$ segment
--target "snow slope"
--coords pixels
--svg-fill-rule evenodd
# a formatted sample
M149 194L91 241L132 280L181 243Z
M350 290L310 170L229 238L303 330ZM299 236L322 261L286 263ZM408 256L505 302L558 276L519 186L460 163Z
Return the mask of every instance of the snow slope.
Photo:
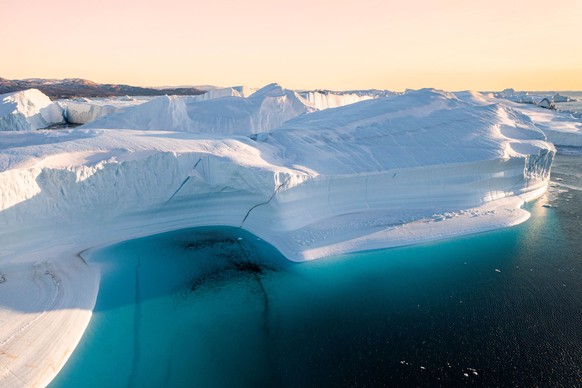
M45 95L37 89L30 89L22 91L0 95L0 131L9 131L32 130L48 127L52 125L64 122L63 112L59 105L53 102Z
M0 322L19 322L0 326L0 344L11 352L0 353L0 386L43 385L59 371L86 327L95 298L99 276L78 256L81 251L126 239L186 227L209 225L226 225L245 228L277 247L289 259L299 261L345 252L401 245L499 228L525 221L530 215L520 206L546 191L554 149L538 126L552 127L555 123L517 105L477 93L448 93L432 90L419 90L307 114L315 109L295 93L273 85L246 98L230 97L193 103L183 98L163 97L104 117L74 130L0 133L0 270L5 279L0 288L11 290L0 301ZM57 344L45 335L38 338L40 328L62 327L50 336L61 336ZM90 285L84 292L74 293L80 282ZM41 280L46 291L34 291Z
M506 96L502 94L500 99L490 98L489 99L509 106L527 116L535 123L536 127L543 131L547 138L547 140L557 146L572 147L582 147L582 124L581 115L575 112L550 110L539 107L535 105L519 103L522 101L513 102L505 101ZM500 97L499 92L494 95ZM521 91L518 95L524 95Z

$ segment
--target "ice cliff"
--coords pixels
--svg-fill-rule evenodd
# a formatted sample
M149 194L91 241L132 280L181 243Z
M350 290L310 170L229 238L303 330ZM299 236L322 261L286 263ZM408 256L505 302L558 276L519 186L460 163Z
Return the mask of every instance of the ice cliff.
M0 95L0 131L9 131L32 130L47 127L64 122L63 111L58 104L53 102L45 95L37 89L30 89L22 91Z
M307 101L308 101L319 110L338 107L351 104L362 101L376 98L385 97L396 94L396 93L386 91L376 90L346 91L340 92L324 90L317 90L313 91L302 91L298 93Z

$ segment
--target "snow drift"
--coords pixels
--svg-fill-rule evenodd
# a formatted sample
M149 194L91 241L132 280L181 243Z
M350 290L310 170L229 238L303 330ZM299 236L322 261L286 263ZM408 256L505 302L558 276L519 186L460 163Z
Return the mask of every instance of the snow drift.
M37 89L29 89L23 91L5 94L0 95L0 131L9 131L32 130L47 127L64 122L63 111L58 104L54 103L45 95Z

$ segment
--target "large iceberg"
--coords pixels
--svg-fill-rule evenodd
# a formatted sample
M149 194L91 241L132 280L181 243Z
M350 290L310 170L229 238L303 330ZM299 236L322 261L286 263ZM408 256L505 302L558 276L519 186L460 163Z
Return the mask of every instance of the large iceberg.
M464 98L433 90L423 90L298 116L305 104L294 110L294 95L277 88L269 88L257 99L267 123L251 127L249 117L239 128L232 125L232 102L229 98L213 100L222 103L226 113L225 126L217 130L219 123L209 120L209 131L202 133L202 120L195 126L192 113L201 102L189 106L181 99L162 97L126 110L122 121L114 122L117 114L106 116L80 129L55 133L41 132L21 143L7 137L0 158L0 179L4 188L0 196L0 223L14 230L53 223L55 219L79 222L99 216L99 224L140 212L155 212L159 219L179 208L178 214L187 216L189 225L221 224L245 227L280 247L290 259L305 260L333 253L327 240L319 238L311 244L292 245L286 238L296 233L311 233L312 226L325 223L336 240L346 240L346 235L331 229L334 221L358 214L363 217L381 214L385 225L392 227L440 213L477 207L502 198L530 199L543 192L547 184L554 149L530 117L508 106L469 96ZM369 229L352 226L347 234L366 235ZM113 128L134 127L130 130L98 128L104 122ZM268 101L274 89L276 98L282 105ZM139 109L140 115L126 115L132 109ZM285 123L268 132L275 121ZM233 132L240 132L254 136L233 136ZM217 104L213 118L220 117ZM283 115L297 118L285 121Z
M51 101L45 94L36 89L29 89L27 90L0 95L0 131L9 131L32 130L48 127L52 125L64 123L63 110L57 103Z
M89 321L99 282L99 274L82 259L81 251L126 239L186 227L209 225L225 225L245 228L274 245L291 260L302 261L345 252L401 245L493 229L521 223L530 215L521 205L545 193L555 150L544 134L559 124L540 115L556 114L477 93L449 93L428 89L372 99L321 111L295 92L271 85L246 97L224 97L202 101L186 98L162 97L106 115L80 128L57 131L0 132L0 216L1 266L0 322L11 322L0 327L0 381L2 386L44 385L54 377L75 347ZM579 120L571 119L568 125L580 125ZM48 327L51 335L40 334Z

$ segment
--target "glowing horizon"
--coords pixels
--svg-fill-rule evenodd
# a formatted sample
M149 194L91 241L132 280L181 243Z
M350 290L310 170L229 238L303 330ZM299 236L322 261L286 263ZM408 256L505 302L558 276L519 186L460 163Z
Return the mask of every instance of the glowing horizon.
M582 12L582 1L565 0L551 7L547 1L533 0L470 2L459 0L411 0L406 3L374 0L346 1L339 0L280 2L253 0L242 2L219 0L208 2L141 0L118 1L108 0L90 4L71 0L58 0L33 4L17 0L1 0L0 28L5 53L0 70L0 77L11 79L34 78L82 78L103 83L118 83L145 86L179 85L260 86L273 82L295 89L365 89L372 88L397 90L431 87L447 90L499 90L510 87L519 90L582 90L582 40L580 36L579 16Z

